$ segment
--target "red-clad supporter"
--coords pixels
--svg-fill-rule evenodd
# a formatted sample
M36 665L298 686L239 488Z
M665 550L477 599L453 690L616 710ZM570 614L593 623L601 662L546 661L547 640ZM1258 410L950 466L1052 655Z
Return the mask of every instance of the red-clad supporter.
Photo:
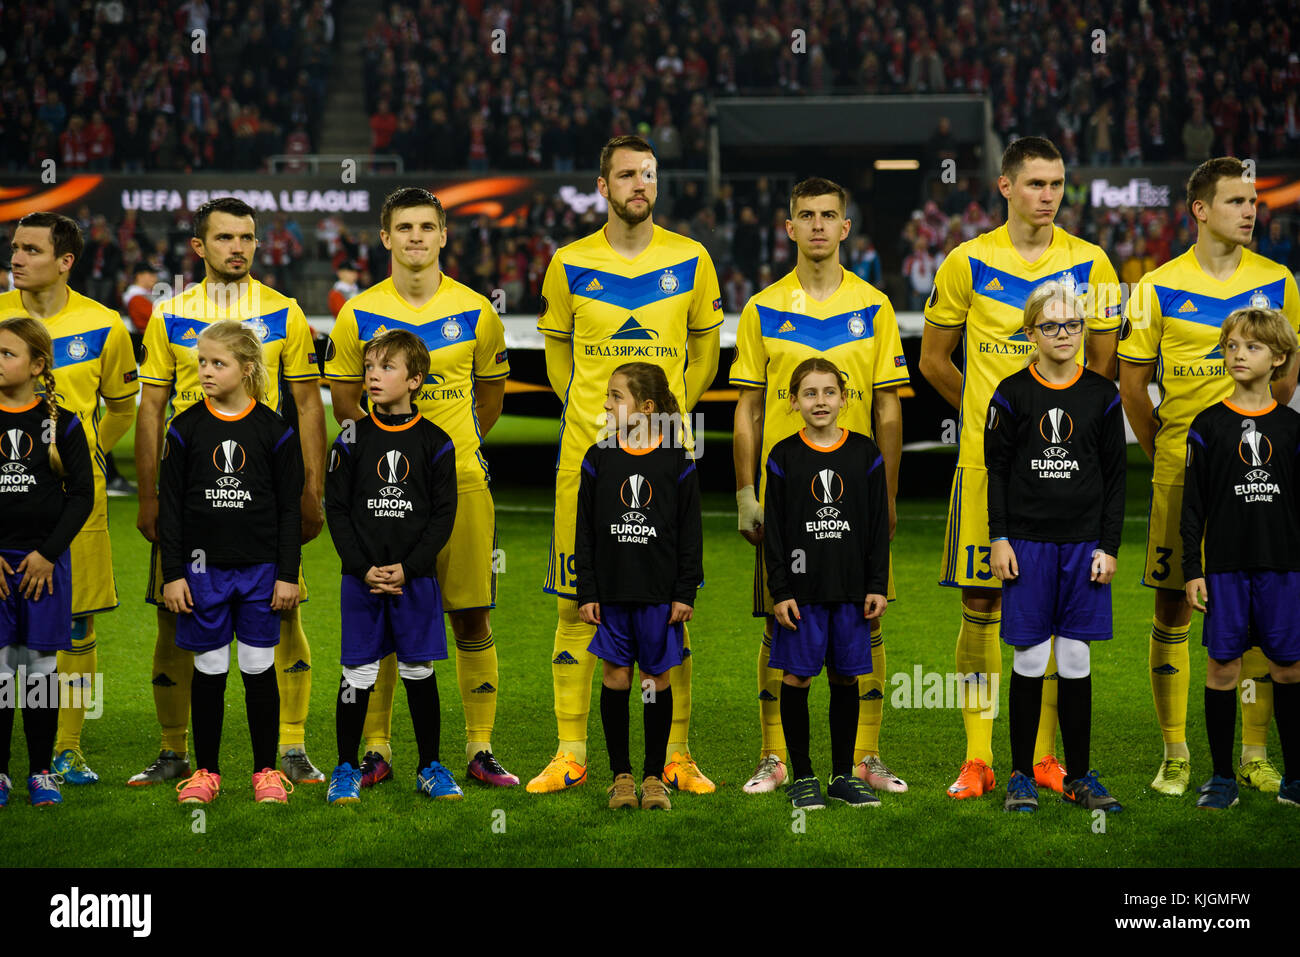
M71 170L83 170L87 168L89 160L87 139L85 135L83 118L79 115L73 115L69 121L67 128L59 137L59 149L62 167Z
M101 111L97 110L92 113L91 122L87 125L84 132L89 168L94 171L105 171L110 168L114 157L115 147L113 132Z
M331 314L335 319L346 302L361 292L358 282L360 271L359 265L355 261L347 260L340 264L336 270L336 281L331 290L328 297L328 303Z
M376 113L370 119L370 127L372 135L371 150L375 153L385 152L397 128L397 118L390 109L388 100L380 100Z
M145 330L153 308L154 302L152 291L158 279L157 269L147 261L140 261L133 267L131 284L122 295L122 302L134 332L142 336Z

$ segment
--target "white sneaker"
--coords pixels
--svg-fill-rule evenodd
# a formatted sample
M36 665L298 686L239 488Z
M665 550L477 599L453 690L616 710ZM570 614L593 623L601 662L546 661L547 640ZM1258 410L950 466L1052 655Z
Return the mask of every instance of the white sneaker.
M743 787L744 793L753 794L771 792L777 789L786 778L787 773L784 763L774 754L768 754L760 761L754 773Z
M854 772L855 777L866 782L873 790L897 793L902 793L908 790L907 784L887 767L878 756L869 755L856 765Z

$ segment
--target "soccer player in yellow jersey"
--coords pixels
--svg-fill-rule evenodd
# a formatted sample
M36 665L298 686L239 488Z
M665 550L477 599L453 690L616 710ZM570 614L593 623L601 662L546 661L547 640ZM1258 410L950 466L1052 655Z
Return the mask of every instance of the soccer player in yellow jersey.
M68 273L84 247L78 224L66 216L40 211L19 219L12 241L12 260L15 289L0 295L0 318L26 315L44 322L53 340L59 403L79 416L93 457L94 510L71 544L72 598L72 650L58 652L61 698L55 760L50 768L70 784L94 783L99 777L87 766L80 747L86 703L94 699L93 681L98 671L94 614L114 609L119 604L113 575L105 485L105 457L133 423L138 386L136 364L130 338L118 313L67 288Z
M502 321L488 299L440 271L439 258L447 239L445 212L437 198L422 188L403 188L388 196L382 209L380 239L392 255L392 276L345 302L332 330L326 362L335 418L343 425L361 420L365 344L382 332L398 328L417 334L430 353L430 372L414 400L419 411L446 432L455 443L457 467L457 513L451 537L437 557L436 575L455 638L457 675L466 721L468 775L488 785L508 787L520 783L493 755L491 743L499 684L497 654L489 615L495 601L495 513L481 440L500 416L509 368ZM394 654L383 660L366 717L362 786L368 786L391 775L391 710L397 670Z
M595 629L579 620L577 605L575 538L576 501L582 460L605 421L603 406L610 373L624 361L640 360L662 365L680 406L689 412L710 384L717 369L722 316L719 286L713 263L701 244L655 225L652 216L657 193L657 163L650 145L638 136L619 136L606 143L601 153L597 190L608 202L608 222L600 231L558 250L545 275L538 329L544 334L548 379L564 403L556 478L556 498L551 556L544 591L558 596L558 620L552 662L559 745L556 756L526 787L532 793L559 791L585 782L587 725L595 657L586 650ZM715 788L694 763L688 749L691 661L688 634L683 664L669 672L674 693L672 727L663 779L668 785L694 793L711 793Z
M901 407L897 390L910 380L894 313L887 296L840 265L839 248L853 224L845 218L847 191L829 180L812 177L792 189L787 233L799 249L795 269L750 299L742 312L730 382L741 390L735 411L733 448L740 532L752 545L761 545L766 470L761 467L775 443L797 432L803 422L792 413L786 390L794 368L805 359L820 355L832 360L848 377L847 400L839 423L874 438L885 457L892 537L901 445ZM759 654L758 693L763 746L755 773L744 786L746 794L772 791L786 778L784 742L780 716L781 670L767 666L775 622L760 550L755 565L754 616L767 619ZM855 774L873 788L901 792L907 785L883 764L879 755L879 732L884 703L885 656L880 624L872 622L872 672L858 679L861 704L855 755Z
M1071 235L1053 224L1064 190L1064 166L1060 153L1048 139L1027 136L1012 143L1003 154L998 187L1009 206L1006 224L959 245L942 263L926 308L921 357L921 373L959 413L959 453L951 496L940 585L961 588L962 620L957 642L956 671L969 676L963 715L967 744L965 761L948 794L957 799L977 797L994 789L992 735L1001 665L1000 639L1001 594L990 564L991 547L987 521L987 475L984 463L983 434L989 401L998 382L1022 368L1033 347L1023 332L1023 308L1030 293L1043 282L1056 279L1074 290L1089 333L1085 349L1089 369L1114 377L1114 348L1120 320L1119 288L1115 271L1101 248ZM1054 756L1056 732L1054 682L1047 682L1036 750L1035 778L1060 792L1064 773ZM963 369L956 368L951 357L960 344L964 352Z
M1192 611L1184 596L1180 521L1188 428L1196 414L1231 395L1234 383L1225 368L1219 341L1221 323L1233 310L1250 307L1280 309L1294 328L1300 330L1300 303L1294 278L1286 268L1246 249L1255 225L1256 189L1241 160L1225 156L1206 161L1191 174L1186 189L1187 206L1199 225L1193 248L1143 276L1129 296L1118 354L1121 399L1140 445L1153 460L1153 479L1143 583L1156 590L1149 656L1153 696L1164 742L1164 756L1151 788L1168 795L1184 795L1190 781L1190 756L1186 741L1186 714L1189 689L1188 636ZM1267 730L1272 717L1272 693L1267 661L1257 647L1243 654L1242 687L1243 742L1238 783L1272 793L1278 790L1282 779L1266 755ZM1272 392L1281 404L1288 403L1296 387L1297 369L1293 362L1286 376L1272 383ZM1161 396L1154 408L1147 388L1154 378Z
M186 746L193 654L175 646L176 616L164 607L157 542L157 475L169 399L173 417L204 398L199 379L196 345L199 332L218 319L238 319L260 337L268 378L266 402L274 410L281 411L280 378L287 380L297 409L296 429L302 446L305 475L301 506L304 544L320 533L323 523L324 416L311 331L297 302L248 276L257 248L254 209L236 198L224 197L205 204L195 213L191 246L205 264L205 280L155 305L146 330L140 379L144 383L135 436L135 453L140 499L137 527L155 545L147 601L157 606L158 633L153 660L154 701L163 733L159 759L127 782L136 787L190 775ZM294 783L322 783L325 776L312 765L305 752L305 725L310 695L310 651L298 608L283 617L275 658L280 697L279 743L282 772Z

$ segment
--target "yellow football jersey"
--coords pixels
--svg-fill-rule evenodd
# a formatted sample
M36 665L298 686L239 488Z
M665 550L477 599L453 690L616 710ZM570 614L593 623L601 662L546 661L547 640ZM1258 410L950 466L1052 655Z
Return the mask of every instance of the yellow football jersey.
M70 289L67 304L56 314L43 320L53 340L55 384L59 404L79 415L95 465L93 472L96 502L103 501L105 494L105 463L98 439L98 428L101 417L100 399L121 399L133 397L139 390L134 352L129 334L118 313ZM0 319L27 315L19 289L0 294ZM97 507L83 528L89 530L107 528L106 511Z
M1153 482L1169 485L1183 485L1187 429L1196 414L1233 393L1233 379L1227 374L1219 341L1222 323L1234 309L1253 307L1280 309L1293 327L1300 331L1300 299L1294 278L1285 267L1244 248L1239 266L1230 278L1222 282L1204 273L1192 249L1143 276L1128 299L1118 352L1120 359L1137 363L1155 363L1154 379L1159 391Z
M737 333L736 356L730 372L731 385L766 389L761 452L758 463L759 499L763 499L766 471L764 464L773 446L803 427L802 417L790 407L788 387L793 370L805 359L825 356L847 376L847 403L837 420L842 427L873 437L872 407L873 389L907 385L909 378L894 311L886 295L841 266L842 282L826 301L818 302L805 293L794 270L751 298L742 311Z
M459 492L488 487L488 466L481 452L481 436L475 411L473 385L476 380L504 379L509 373L503 321L487 298L444 273L436 294L418 310L404 301L389 278L350 299L341 310L332 329L324 369L329 379L357 382L363 381L365 344L382 332L402 328L416 334L429 350L430 371L415 401L419 410L452 438L456 449Z
M614 252L602 229L559 250L551 261L543 283L543 303L537 326L544 335L572 340L574 372L563 400L558 468L576 470L605 423L603 408L609 377L620 364L641 360L662 366L675 397L685 412L686 343L689 335L706 332L721 325L723 316L718 280L712 260L702 245L689 238L655 225L652 242L632 261Z
M268 373L266 404L277 412L281 412L280 374L289 382L313 380L319 377L311 330L297 301L253 279L248 279L239 298L217 302L207 294L207 280L155 305L144 335L145 354L140 369L141 381L171 388L172 417L205 397L199 382L196 347L199 334L210 323L233 318L254 331L262 343L263 357Z
M1041 284L1054 279L1075 288L1090 333L1114 333L1120 326L1119 284L1113 267L1102 249L1055 226L1050 246L1031 264L1015 250L1005 225L960 244L942 263L936 275L934 289L924 311L926 322L941 328L965 328L962 402L959 412L959 467L984 469L983 433L988 406L998 382L1023 368L1034 347L1023 332L1024 306L1031 292ZM1078 360L1085 361L1082 348Z

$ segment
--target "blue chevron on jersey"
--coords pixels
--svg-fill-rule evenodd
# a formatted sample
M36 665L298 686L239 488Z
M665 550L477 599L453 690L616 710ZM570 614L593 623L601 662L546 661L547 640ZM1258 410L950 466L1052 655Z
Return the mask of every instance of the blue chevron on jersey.
M1274 282L1225 298L1221 298L1158 285L1154 286L1162 314L1167 317L1219 327L1232 311L1252 307L1282 309L1285 297L1285 279L1279 279Z
M103 350L108 337L108 329L104 328L53 339L54 366L56 370L60 368L78 363L97 359Z
M813 318L804 313L791 312L760 305L756 306L760 322L762 336L794 342L819 350L827 350L846 343L874 337L874 318L879 308L879 304L820 319Z
M403 329L416 335L430 352L475 339L477 330L477 324L481 314L480 309L476 308L425 323L413 324L387 316L356 309L355 313L361 342L367 342L383 332L395 329Z
M651 271L635 277L629 277L589 267L565 264L565 273L572 296L598 300L632 310L656 302L692 292L695 286L695 274L699 258L692 258L672 266Z
M1030 281L1005 271L997 269L974 257L970 257L973 292L1021 310L1029 296L1038 285L1051 281L1062 282L1077 289L1083 288L1088 281L1093 265L1091 260L1073 266L1061 272L1046 276L1036 281Z

